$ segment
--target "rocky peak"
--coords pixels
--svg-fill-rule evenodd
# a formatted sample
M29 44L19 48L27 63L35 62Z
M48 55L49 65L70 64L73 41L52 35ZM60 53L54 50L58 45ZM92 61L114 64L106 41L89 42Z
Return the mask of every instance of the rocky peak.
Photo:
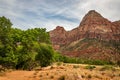
M52 43L55 44L60 45L58 44L63 45L64 45L68 44L77 40L80 40L84 38L96 38L102 40L107 40L105 41L114 40L119 41L120 39L120 21L112 22L103 17L99 13L94 10L92 10L88 12L82 20L79 26L76 28L70 31L66 31L63 27L59 26L55 27L57 28L55 29L51 31L50 30L50 35Z
M58 32L65 32L66 30L61 26L57 26L55 30Z
M112 22L103 17L99 13L94 10L90 10L83 18L79 26L76 28L70 31L66 31L63 27L59 26L57 26L55 30L50 31L50 36L54 49L55 49L62 52L65 55L79 57L83 58L96 59L106 60L106 59L110 61L112 57L112 60L116 60L116 58L119 59L120 55L120 53L116 52L117 51L114 47L110 46L108 50L108 48L107 46L104 46L103 41L105 42L106 40L107 44L111 43L113 40L117 42L118 41L119 43L120 39L120 21L118 21ZM108 57L108 55L111 56L111 57ZM97 40L94 40L95 39ZM106 50L105 48L106 47Z
M61 44L65 44L67 33L67 32L63 27L59 26L57 26L55 30L54 28L54 30L50 31L50 37L52 41L52 44L57 44L55 45Z
M58 35L64 33L66 33L66 30L61 26L57 26L56 29L55 29L51 31L50 30L50 35L53 36Z
M57 26L56 29L65 29L61 26Z
M103 34L107 33L111 33L114 26L113 27L112 22L103 17L101 16L103 15L101 15L97 12L94 10L92 10L88 12L85 16L85 18L84 16L79 26L80 31L85 33L89 34L89 32L91 32L96 34L100 34L103 33L101 34L105 33Z
M99 13L94 10L90 10L86 15L86 16L95 17L102 17Z
M87 24L87 25L90 24L88 25L92 24L96 24L100 25L103 24L101 25L108 23L110 23L110 21L109 21L103 17L97 12L94 10L92 10L88 12L83 18L80 24L80 26L83 26Z

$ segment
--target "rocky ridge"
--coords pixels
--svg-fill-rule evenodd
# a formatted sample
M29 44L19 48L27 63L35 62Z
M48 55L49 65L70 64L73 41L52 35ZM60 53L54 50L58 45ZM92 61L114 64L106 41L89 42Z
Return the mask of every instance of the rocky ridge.
M120 46L118 43L119 43L120 43L120 21L118 21L112 22L105 18L100 14L94 10L91 10L84 16L81 22L77 28L73 29L70 31L66 31L63 27L59 26L57 26L55 30L50 31L50 36L53 46L56 50L58 50L64 54L69 56L80 57L82 56L83 57L94 59L100 59L104 60L108 59L109 61L113 56L113 60L115 61L119 59L118 56L120 57L120 50L119 52ZM96 39L95 41L93 40L89 40L92 42L86 41L83 40L85 39ZM104 56L103 55L105 56L100 58L100 55ZM107 43L108 46L102 44L106 44ZM105 42L101 42L101 41L105 41ZM117 43L115 42L119 42ZM117 45L117 49L116 47ZM95 44L97 45L94 45ZM109 45L110 44L112 45Z
M107 19L103 17L97 12L94 10L92 10L88 12L82 20L79 26L76 28L70 31L66 31L63 27L59 26L55 27L57 28L52 31L50 31L50 35L52 43L55 44L62 45L67 44L80 39L85 38L96 38L101 40L105 40L107 41L112 40L119 41L120 39L120 21L112 22Z

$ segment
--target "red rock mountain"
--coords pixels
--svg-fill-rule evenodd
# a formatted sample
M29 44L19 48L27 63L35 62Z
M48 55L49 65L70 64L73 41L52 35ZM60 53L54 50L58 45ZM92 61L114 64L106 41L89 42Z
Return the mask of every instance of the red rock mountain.
M104 52L107 56L108 55L115 53L117 54L114 54L120 57L120 53L113 50L107 49L106 50L105 46L103 50L103 46L99 46L103 44L101 43L100 45L98 41L98 44L94 42L95 43L90 42L89 45L92 43L93 44L97 44L93 46L92 45L88 47L88 42L84 41L84 43L80 42L82 40L87 38L92 39L97 39L101 41L108 41L106 42L112 41L119 42L120 40L120 21L118 21L112 22L105 18L97 12L94 10L92 10L88 12L83 18L81 22L78 27L70 31L66 31L63 27L59 26L57 26L55 30L50 31L50 37L53 45L55 49L59 50L64 54L66 54L70 56L83 56L83 54L86 56L90 57L90 53L91 55L95 55L93 53L99 54L98 53L100 54L95 56L98 56L94 58L99 58L99 55L102 55ZM82 43L79 45L77 44ZM112 48L114 49L113 45ZM84 46L84 50L83 48ZM107 53L109 54L106 54ZM116 60L116 57L115 58Z
M76 28L70 31L66 31L63 27L57 26L56 29L55 29L52 31L50 31L51 40L53 44L62 45L67 44L80 39L85 38L96 38L101 40L105 40L107 41L112 40L119 41L120 39L120 21L112 22L103 17L97 12L94 10L92 10L88 12L82 20L79 26Z

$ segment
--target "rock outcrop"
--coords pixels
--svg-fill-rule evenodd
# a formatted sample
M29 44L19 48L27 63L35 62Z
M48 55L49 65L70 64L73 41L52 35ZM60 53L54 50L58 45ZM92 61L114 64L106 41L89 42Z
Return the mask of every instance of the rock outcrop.
M50 32L50 35L52 43L58 45L67 43L66 42L67 36L67 32L63 27L59 26L57 26L55 30L54 28L54 30Z
M91 10L84 16L81 22L78 27L70 31L66 31L63 27L57 26L55 30L50 31L50 36L54 49L59 50L62 54L73 57L78 57L90 59L96 59L109 61L114 62L120 61L120 27L120 21L118 21L112 22L107 19L103 17L97 12L95 10Z
M112 40L119 41L120 39L120 21L112 22L107 19L103 17L97 12L94 10L92 10L88 12L83 18L79 26L76 28L70 31L66 31L63 27L57 26L56 29L55 29L52 31L50 31L51 40L54 45L63 45L68 44L74 41L85 38L96 38L98 39L107 41Z

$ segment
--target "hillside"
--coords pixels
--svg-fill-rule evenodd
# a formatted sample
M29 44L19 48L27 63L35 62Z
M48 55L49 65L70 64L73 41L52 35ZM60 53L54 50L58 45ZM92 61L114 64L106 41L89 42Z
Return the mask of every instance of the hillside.
M78 57L86 59L101 60L103 60L116 63L118 61L120 61L120 47L117 46L120 46L120 43L116 42L116 43L104 41L101 41L97 39L90 39L86 38L81 40L80 40L72 42L73 43L67 44L67 45L60 48L60 51L65 55L73 57Z
M91 10L84 16L78 27L69 31L66 31L63 27L59 26L57 26L55 30L50 31L50 37L54 48L62 53L62 54L67 55L73 57L79 57L83 58L94 59L105 60L115 62L120 61L119 56L120 58L120 21L118 21L112 22L105 18L100 14L94 10Z

